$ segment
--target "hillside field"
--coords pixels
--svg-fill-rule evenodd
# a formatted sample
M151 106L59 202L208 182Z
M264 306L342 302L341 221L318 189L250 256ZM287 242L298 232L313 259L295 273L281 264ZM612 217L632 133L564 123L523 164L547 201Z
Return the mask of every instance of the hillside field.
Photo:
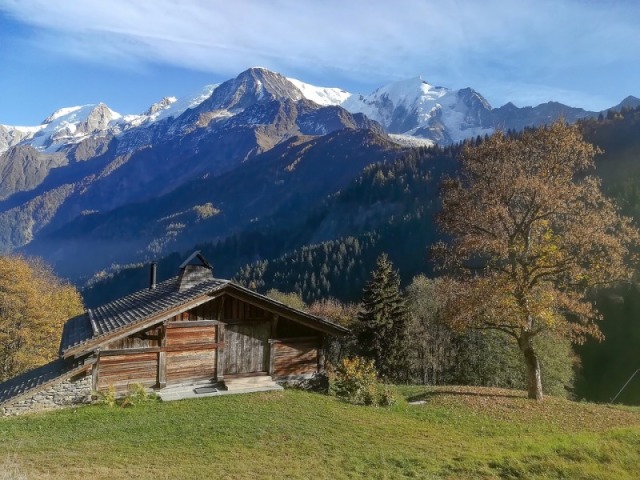
M164 403L152 402L125 409L92 406L0 420L0 479L90 479L313 478L434 478L503 478L640 479L640 408L572 402L548 396L542 404L524 399L524 392L464 387L399 387L401 401L392 408L355 407L324 395L293 390L207 398ZM425 400L422 405L408 405L407 400Z

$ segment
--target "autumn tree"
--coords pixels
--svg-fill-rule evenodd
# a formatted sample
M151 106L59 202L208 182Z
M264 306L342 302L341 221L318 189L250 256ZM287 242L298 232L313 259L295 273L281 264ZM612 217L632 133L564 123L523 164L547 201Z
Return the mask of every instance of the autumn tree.
M75 288L57 278L46 264L36 259L28 259L18 256L0 256L0 382L57 358L60 337L64 323L68 318L80 314L83 310L81 297Z
M435 247L436 256L450 273L444 284L448 297L444 315L451 325L460 328L496 329L505 332L516 341L525 363L528 395L532 399L542 400L541 366L533 340L544 332L551 333L544 338L565 337L576 343L582 343L587 336L602 338L596 322L600 315L589 298L590 288L630 278L634 260L632 249L639 244L639 235L629 219L620 215L617 206L602 194L599 179L587 173L594 168L595 147L585 142L576 127L557 122L548 127L528 130L517 136L494 135L480 145L463 149L458 177L443 180L441 195L443 208L438 218L439 226L450 238L449 245L441 244Z
M307 306L303 300L300 294L296 292L282 292L275 289L271 289L266 292L266 296L271 298L288 306L300 310L306 310Z
M400 282L399 275L385 253L378 257L375 270L371 273L371 277L364 289L360 312L358 314L358 342L363 355L374 360L378 372L384 377L394 380L405 380L408 375L406 333L408 318L408 311L400 291Z
M339 302L339 300L333 298L329 298L313 302L307 309L308 312L314 315L325 318L344 327L348 328L352 332L357 319L358 307L356 304ZM343 358L357 353L357 341L354 334L352 333L342 336L330 336L325 344L325 359L331 364L335 366L339 364Z

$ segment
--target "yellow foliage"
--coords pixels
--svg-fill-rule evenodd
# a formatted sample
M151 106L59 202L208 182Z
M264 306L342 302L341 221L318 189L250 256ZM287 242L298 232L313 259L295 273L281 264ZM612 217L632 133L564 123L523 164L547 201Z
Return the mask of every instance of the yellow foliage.
M68 318L80 314L83 310L82 300L76 288L62 281L56 277L48 266L38 259L28 259L18 256L2 256L0 260L0 382L57 358L63 324Z

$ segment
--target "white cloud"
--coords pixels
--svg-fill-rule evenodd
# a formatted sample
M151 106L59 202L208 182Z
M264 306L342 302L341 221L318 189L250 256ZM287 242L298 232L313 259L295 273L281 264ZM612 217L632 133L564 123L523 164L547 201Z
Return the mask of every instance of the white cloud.
M337 78L368 78L371 84L422 73L428 80L456 87L470 85L479 89L491 83L516 86L522 82L537 83L544 89L557 85L558 91L569 89L555 78L560 74L584 74L597 68L597 62L619 63L635 57L640 34L637 24L639 9L635 3L534 0L439 1L413 0L380 1L218 0L91 0L56 2L49 0L0 0L0 10L35 28L34 39L43 49L96 62L134 66L146 63L166 64L230 75L255 64L286 72L306 72L330 74Z

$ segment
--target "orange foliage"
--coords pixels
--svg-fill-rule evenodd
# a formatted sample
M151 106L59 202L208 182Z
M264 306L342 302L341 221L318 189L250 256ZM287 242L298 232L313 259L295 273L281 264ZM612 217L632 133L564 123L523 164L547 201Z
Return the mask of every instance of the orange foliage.
M81 297L75 288L57 278L46 264L36 259L28 259L18 256L1 256L0 261L0 380L5 380L56 358L63 325L68 318L81 313L83 309Z
M435 247L436 257L451 274L441 286L449 298L444 314L451 325L459 329L471 327L500 329L514 336L533 369L535 357L531 341L534 336L545 330L581 343L588 336L601 337L597 324L598 312L587 297L590 288L631 278L637 259L633 251L640 243L640 235L630 219L619 215L617 206L601 192L599 179L585 173L593 167L597 149L583 140L577 128L558 122L548 127L526 131L515 138L497 133L478 146L464 148L460 176L444 180L442 192L443 210L438 220L440 228L452 238L450 245L440 244Z

